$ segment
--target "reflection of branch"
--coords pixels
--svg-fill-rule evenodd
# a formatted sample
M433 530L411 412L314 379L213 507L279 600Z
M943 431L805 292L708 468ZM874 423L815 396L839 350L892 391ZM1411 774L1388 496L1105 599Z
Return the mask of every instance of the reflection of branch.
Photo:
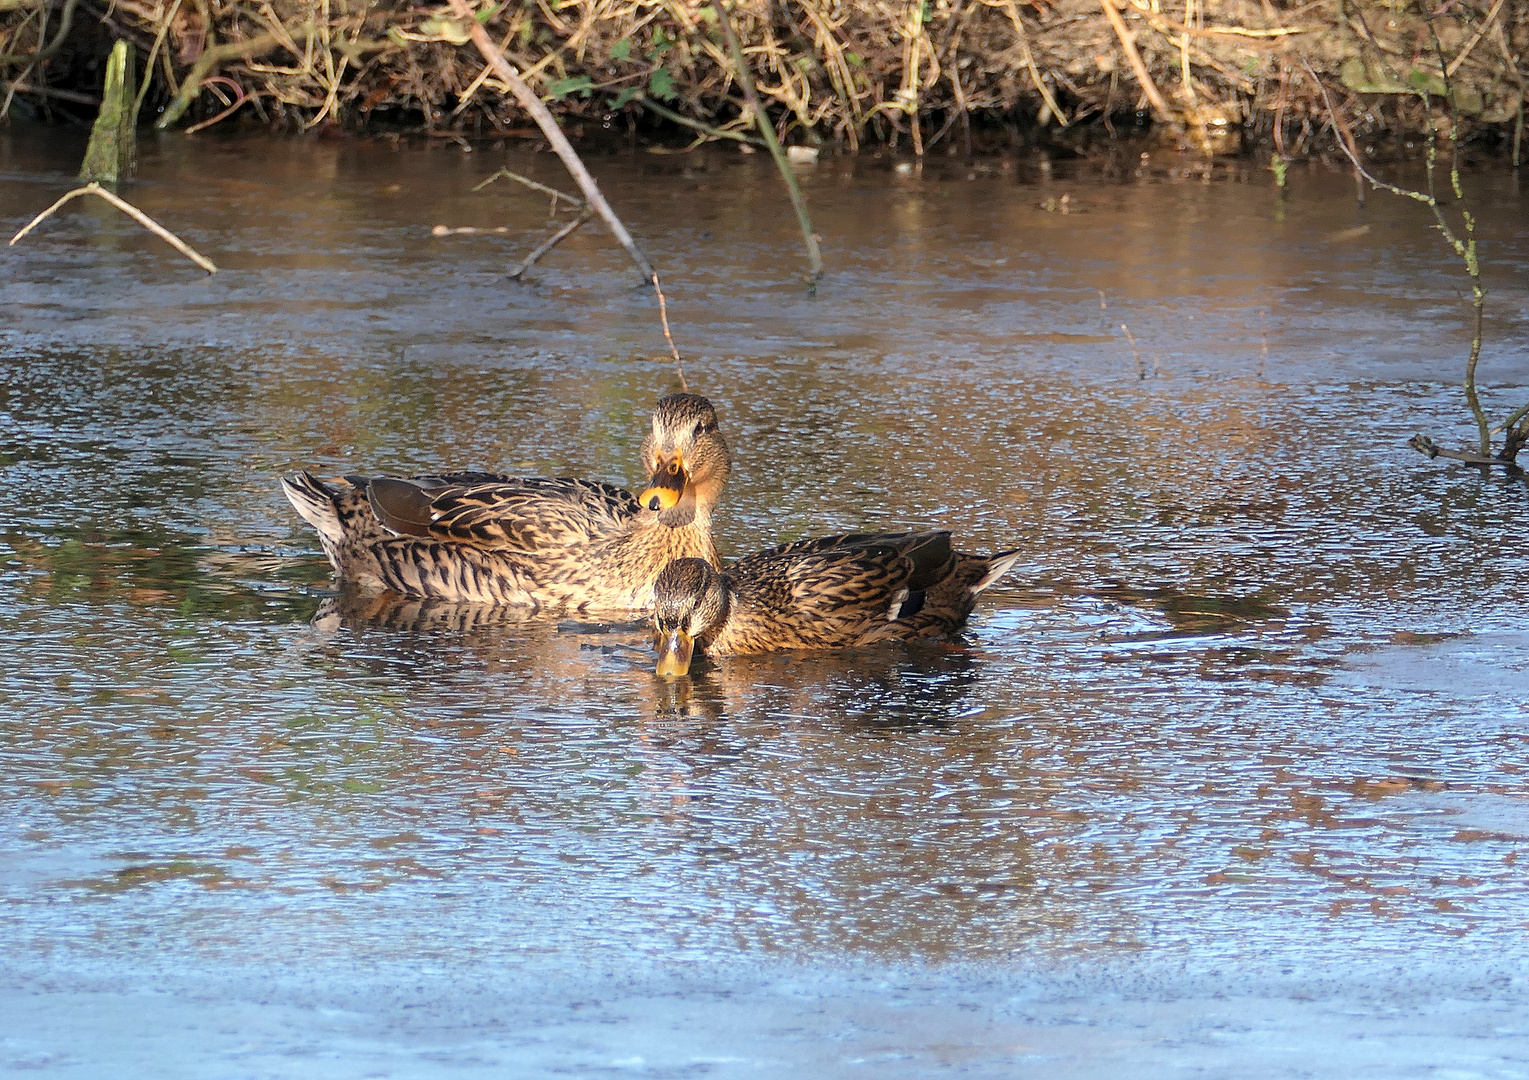
M1515 461L1501 457L1490 456L1468 451L1460 451L1450 450L1439 446L1426 436L1418 434L1407 441L1408 446L1430 458L1444 458L1478 466L1501 466L1507 468L1512 474L1522 471Z
M98 196L125 212L195 262L209 273L214 273L218 270L213 263L190 247L143 212L95 182L68 192L36 217L10 240L8 244L13 245L40 223L69 201L77 197L89 194Z

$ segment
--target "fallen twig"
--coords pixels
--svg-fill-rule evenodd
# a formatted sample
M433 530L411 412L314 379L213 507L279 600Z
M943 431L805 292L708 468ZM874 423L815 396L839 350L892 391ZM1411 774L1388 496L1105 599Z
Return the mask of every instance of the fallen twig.
M473 42L498 77L509 86L517 101L532 117L579 186L590 208L595 212L638 267L645 281L652 281L656 275L654 269L636 245L630 234L603 197L596 183L546 107L504 57L465 0L450 0L451 9L458 20L465 25Z
M91 182L64 195L25 226L9 241L9 245L14 245L36 226L72 199L85 195L96 195L123 211L210 273L216 273L218 267L140 210L95 182Z
M582 200L517 173L507 168L502 168L473 187L471 191L476 193L502 177L514 180L529 188L553 196L554 200L560 199L574 206L584 208L588 205Z
M54 98L75 103L99 107L102 101L99 97L64 89L35 86L23 81L10 81L0 81L0 85L4 85L9 93L17 93Z
M465 226L461 227L450 227L439 223L432 228L431 233L432 237L443 237L451 235L467 235L490 234L505 235L512 231L508 226L482 227Z
M559 229L530 252L508 276L514 280L518 280L545 254L565 238L589 220L593 212L586 207L580 215Z
M223 76L208 76L203 79L203 86L214 84L226 84L231 87L235 96L233 101L222 111L210 118L188 127L184 130L184 134L190 135L215 125L230 116L250 99L237 81Z

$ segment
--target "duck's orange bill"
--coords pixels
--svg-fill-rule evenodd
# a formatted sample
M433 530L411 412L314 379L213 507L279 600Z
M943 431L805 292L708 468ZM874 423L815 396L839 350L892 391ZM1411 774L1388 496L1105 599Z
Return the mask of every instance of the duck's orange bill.
M671 460L660 459L658 467L650 479L649 487L639 495L639 502L646 509L656 511L669 509L678 503L683 494L688 477L681 458L677 455Z
M694 641L683 629L661 632L657 644L659 655L655 673L661 677L681 677L687 675L693 653Z

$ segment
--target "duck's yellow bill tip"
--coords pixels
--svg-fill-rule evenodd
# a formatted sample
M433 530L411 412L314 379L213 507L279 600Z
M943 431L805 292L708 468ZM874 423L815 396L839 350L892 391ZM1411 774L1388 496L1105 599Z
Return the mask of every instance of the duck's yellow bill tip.
M681 491L667 486L652 486L643 491L638 497L640 504L646 509L654 511L666 510L677 504L681 495Z
M687 675L692 660L694 645L693 639L681 629L662 633L656 645L659 655L655 671L658 676L668 678L675 678Z

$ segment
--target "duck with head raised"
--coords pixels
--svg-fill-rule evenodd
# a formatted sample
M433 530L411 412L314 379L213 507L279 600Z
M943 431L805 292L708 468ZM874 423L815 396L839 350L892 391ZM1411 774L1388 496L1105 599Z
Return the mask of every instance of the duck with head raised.
M649 484L639 496L610 484L572 479L521 478L469 472L403 477L347 477L347 485L324 483L305 471L282 480L283 491L301 516L317 529L322 545L339 578L369 589L422 598L578 610L646 608L652 601L654 580L663 567L675 559L694 558L714 566L719 562L711 534L711 516L730 472L730 456L711 402L688 392L659 399L641 453Z
M953 552L948 531L881 534L851 534L796 542L751 555L720 571L703 559L685 558L667 565L655 580L654 597L659 676L687 675L695 647L715 655L864 646L889 641L952 635L960 631L980 594L1005 574L1019 557L1017 550L982 556Z

